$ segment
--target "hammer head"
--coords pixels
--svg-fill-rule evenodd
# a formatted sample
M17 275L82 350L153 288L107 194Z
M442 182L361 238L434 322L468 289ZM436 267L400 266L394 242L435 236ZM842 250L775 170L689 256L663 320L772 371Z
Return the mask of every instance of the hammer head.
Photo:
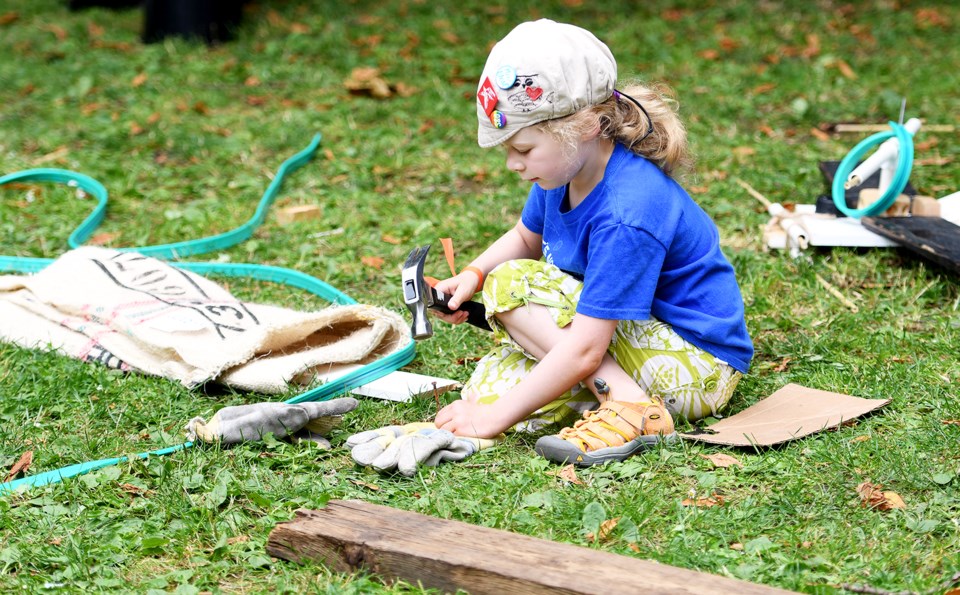
M423 273L425 260L430 248L430 244L412 249L404 263L402 271L402 285L405 304L411 312L413 321L411 326L414 339L419 340L431 337L433 333L432 326L427 313L427 308L433 305L432 291L424 279Z

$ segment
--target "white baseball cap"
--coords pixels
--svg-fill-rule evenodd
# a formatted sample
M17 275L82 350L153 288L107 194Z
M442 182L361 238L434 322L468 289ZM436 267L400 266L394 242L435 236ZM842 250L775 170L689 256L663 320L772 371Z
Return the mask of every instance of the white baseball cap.
M477 94L478 140L480 146L486 148L503 143L522 128L543 121L568 115L586 107L603 102L613 94L617 76L617 64L608 47L588 31L576 26L542 19L518 25L491 50L479 82Z

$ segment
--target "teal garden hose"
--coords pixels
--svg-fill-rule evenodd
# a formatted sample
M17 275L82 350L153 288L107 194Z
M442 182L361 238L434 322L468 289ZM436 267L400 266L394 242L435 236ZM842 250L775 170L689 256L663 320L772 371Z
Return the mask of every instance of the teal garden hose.
M254 214L246 223L234 229L217 235L174 243L122 249L161 259L174 259L226 249L250 238L257 227L261 225L287 174L308 162L319 147L321 137L318 133L306 148L284 162L262 197ZM300 288L335 304L356 304L354 299L319 279L291 269L254 264L230 263L176 262L176 266L193 272L258 279ZM0 177L0 185L16 182L55 182L75 187L98 199L98 205L68 237L69 248L79 248L105 219L108 200L107 191L103 185L89 176L68 170L43 168L20 171ZM343 376L316 387L285 401L289 403L323 400L381 377L412 361L415 356L415 346L412 339L406 347ZM81 463L0 484L0 494L12 492L24 486L35 487L56 483L64 479L130 460L125 456ZM51 263L53 259L0 256L0 272L35 273ZM170 454L192 446L193 442L188 442L134 455L136 459Z

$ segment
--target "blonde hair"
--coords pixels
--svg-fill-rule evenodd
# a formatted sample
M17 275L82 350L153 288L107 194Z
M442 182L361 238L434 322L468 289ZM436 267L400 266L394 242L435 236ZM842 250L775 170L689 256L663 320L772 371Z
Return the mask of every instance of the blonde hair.
M624 145L634 153L652 162L668 175L677 176L693 169L694 160L688 149L686 130L677 113L678 105L672 89L662 84L633 84L626 87L620 96L616 93L602 103L580 110L569 116L541 123L543 129L572 151L584 135L599 129L599 136ZM622 95L628 95L640 103L649 115L649 120L637 105ZM644 138L652 121L653 132Z

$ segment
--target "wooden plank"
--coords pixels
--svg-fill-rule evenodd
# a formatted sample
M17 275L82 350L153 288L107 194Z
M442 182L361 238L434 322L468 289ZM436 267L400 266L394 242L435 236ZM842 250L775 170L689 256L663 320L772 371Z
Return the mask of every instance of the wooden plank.
M402 402L410 402L413 398L428 395L442 394L451 390L459 390L462 386L459 381L400 371L394 371L392 373L353 389L349 392L357 395Z
M573 545L560 543L428 516L360 501L335 501L320 510L297 510L295 520L278 524L269 535L266 550L272 556L296 562L309 560L319 562L338 572L351 572L362 569L389 580L402 579L410 583L451 592L461 589L474 595L553 593L574 594L627 593L714 594L763 595L790 592L779 589Z
M936 263L956 273L960 273L960 226L938 217L865 217L861 219L863 226L880 235L888 238L907 248L915 253Z
M319 219L322 214L320 207L316 205L297 205L283 208L276 211L277 222L281 225L286 225L295 222L315 219Z

